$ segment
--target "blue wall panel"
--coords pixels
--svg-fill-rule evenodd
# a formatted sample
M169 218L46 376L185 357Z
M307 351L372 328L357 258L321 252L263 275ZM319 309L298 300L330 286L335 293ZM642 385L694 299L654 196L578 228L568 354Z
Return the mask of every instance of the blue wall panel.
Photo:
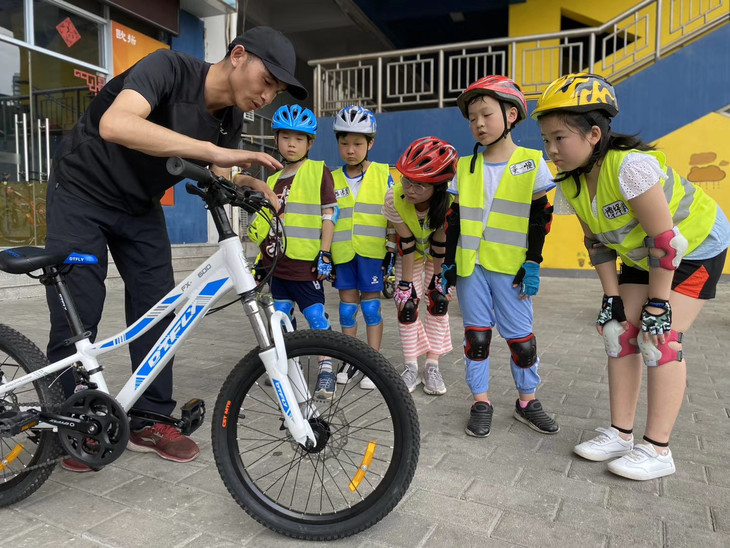
M730 25L726 24L707 36L684 47L619 84L617 90L621 112L613 124L614 130L625 133L638 133L645 141L652 141L730 103L730 64L726 61L730 48ZM468 125L456 106L450 108L417 110L377 114L378 132L369 159L394 165L406 146L418 137L434 135L453 143L460 155L471 155L474 143ZM313 159L324 160L330 168L342 165L332 127L332 118L321 118L318 137L310 155ZM521 146L538 149L543 148L537 124L530 119L514 129L514 140ZM530 113L535 108L535 100L528 103Z
M177 184L174 188L175 196L175 206L163 207L167 222L170 239L172 244L195 243L202 243L207 242L207 212L200 198L186 193L185 188L186 179ZM186 12L180 10L180 36L172 38L171 49L175 51L186 53L199 59L204 59L204 24L200 19Z

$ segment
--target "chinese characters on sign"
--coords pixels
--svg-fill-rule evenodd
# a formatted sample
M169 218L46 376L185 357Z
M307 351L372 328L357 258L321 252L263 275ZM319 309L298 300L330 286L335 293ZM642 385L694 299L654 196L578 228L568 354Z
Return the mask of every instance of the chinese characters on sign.
M69 48L81 39L81 37L78 31L69 16L55 27L66 44Z
M125 32L122 28L115 28L115 38L122 41L132 45L136 45L137 41L136 36L133 34Z

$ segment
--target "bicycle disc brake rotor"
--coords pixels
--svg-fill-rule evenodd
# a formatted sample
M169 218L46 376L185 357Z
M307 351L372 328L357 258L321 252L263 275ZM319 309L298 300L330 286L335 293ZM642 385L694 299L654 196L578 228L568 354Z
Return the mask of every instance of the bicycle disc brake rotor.
M317 443L312 449L306 449L291 438L291 444L296 453L303 455L307 453L319 453L323 452L323 456L330 458L337 458L348 442L349 424L344 412L340 409L330 413L329 421L321 417L311 418L308 420L317 439Z
M120 404L112 396L97 390L88 389L79 391L68 398L61 406L61 414L93 424L93 429L88 432L81 432L70 428L58 427L59 438L63 447L69 456L88 465L93 468L99 468L111 463L121 455L126 447L130 432L127 414Z

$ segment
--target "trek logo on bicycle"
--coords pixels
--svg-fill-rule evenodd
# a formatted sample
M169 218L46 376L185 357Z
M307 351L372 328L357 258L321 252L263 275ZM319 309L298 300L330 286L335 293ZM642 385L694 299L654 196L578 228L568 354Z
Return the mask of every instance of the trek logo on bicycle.
M284 394L281 384L278 380L273 380L274 386L278 397L282 405L283 410L287 416L291 416L291 409L289 404Z

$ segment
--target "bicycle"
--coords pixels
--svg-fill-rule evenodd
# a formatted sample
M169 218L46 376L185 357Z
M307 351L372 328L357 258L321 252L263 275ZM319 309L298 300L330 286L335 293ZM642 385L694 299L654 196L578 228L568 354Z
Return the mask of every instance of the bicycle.
M258 346L241 359L222 386L212 413L212 443L215 461L224 484L237 503L258 522L279 533L301 539L328 540L355 534L375 524L392 510L408 489L417 465L420 437L416 408L404 384L386 359L361 341L334 331L293 330L289 318L260 296L238 236L233 231L223 205L231 204L259 214L272 208L262 195L240 187L180 158L168 160L169 172L196 180L198 185L187 183L187 191L202 197L220 234L219 249L138 320L122 332L95 343L84 329L63 278L70 269L95 263L96 257L79 253L55 255L35 247L21 247L0 251L0 271L30 275L53 287L64 304L73 335L67 342L77 349L72 356L51 364L30 340L8 326L0 325L0 506L6 506L28 497L42 485L65 454L98 470L120 457L129 439L129 417L141 417L174 425L188 436L205 421L205 403L195 398L184 405L179 419L134 409L135 402L205 315L241 300ZM174 312L175 318L115 397L110 392L97 357L124 346ZM348 362L372 380L376 390L364 391L343 386L329 402L312 399L320 354ZM72 369L79 383L76 393L65 399L56 377L66 369ZM213 310L212 306L231 288L238 298ZM270 222L278 222L275 212L268 214Z

